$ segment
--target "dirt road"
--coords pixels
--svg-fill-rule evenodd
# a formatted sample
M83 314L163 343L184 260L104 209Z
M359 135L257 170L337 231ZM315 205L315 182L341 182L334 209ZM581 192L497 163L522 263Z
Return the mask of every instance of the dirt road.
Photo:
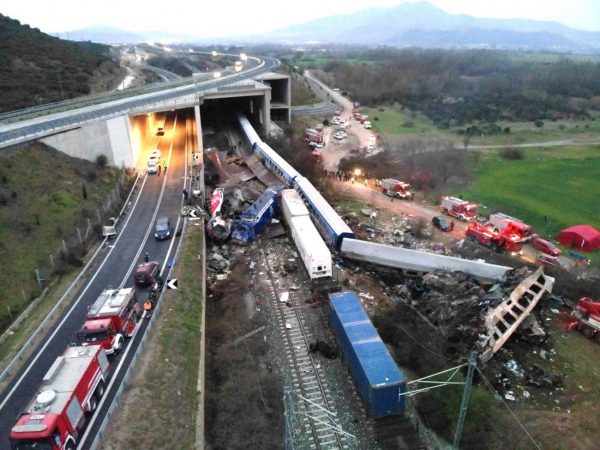
M324 134L325 146L321 151L323 166L326 170L331 171L337 170L340 160L349 155L352 148L360 148L369 145L369 137L377 135L370 130L365 129L363 125L352 117L352 102L337 92L333 90L311 75L309 71L305 71L305 76L318 85L339 105L340 118L351 126L345 130L348 134L348 138L338 141L333 138L333 132L339 128L338 126L327 127Z

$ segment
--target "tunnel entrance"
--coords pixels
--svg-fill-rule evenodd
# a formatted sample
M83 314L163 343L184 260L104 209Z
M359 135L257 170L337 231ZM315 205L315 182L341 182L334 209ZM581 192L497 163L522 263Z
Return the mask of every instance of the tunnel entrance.
M203 130L211 130L216 133L224 131L232 127L237 127L236 113L243 113L251 122L257 130L265 130L266 126L265 121L265 101L263 96L247 96L242 97L211 99L205 100L200 107L202 126Z

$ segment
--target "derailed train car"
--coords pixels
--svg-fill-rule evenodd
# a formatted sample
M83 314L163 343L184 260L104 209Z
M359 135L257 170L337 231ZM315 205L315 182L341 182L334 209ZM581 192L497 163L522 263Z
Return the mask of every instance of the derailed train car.
M406 392L406 386L405 377L396 364L363 308L356 294L350 291L329 294L328 314L331 328L341 349L342 356L352 375L360 395L365 403L368 414L376 419L388 416L403 414L405 410L405 395L399 395Z
M331 254L311 220L309 212L299 195L294 189L287 189L280 192L281 200L281 211L284 218L290 229L293 241L295 242L296 246L311 279L316 279L330 277L332 274L332 263Z
M238 114L238 120L243 131L251 145L254 152L265 164L269 168L284 180L288 187L295 189L304 201L312 215L319 230L333 249L339 251L343 238L354 238L354 234L350 228L333 208L329 204L315 187L266 143L262 141L246 117Z

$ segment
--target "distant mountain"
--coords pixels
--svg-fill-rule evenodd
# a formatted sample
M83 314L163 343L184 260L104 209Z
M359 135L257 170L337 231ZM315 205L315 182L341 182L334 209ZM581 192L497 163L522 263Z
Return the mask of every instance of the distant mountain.
M96 25L86 28L65 32L60 32L61 37L76 41L88 41L109 44L123 44L149 42L151 41L165 43L175 42L180 43L195 42L200 39L192 36L156 31L132 32L110 27Z
M82 29L65 32L56 33L62 38L77 41L89 41L107 44L116 43L136 43L146 41L146 38L141 34L131 32L114 28L97 25Z
M0 14L0 93L0 112L32 106L44 103L53 102L88 94L94 90L104 90L117 85L122 78L123 69L111 59L109 46L87 42L71 42L51 36L18 21Z
M349 14L332 16L301 24L291 26L258 36L254 36L253 40L274 42L303 43L309 42L378 45L439 47L467 47L527 49L531 50L546 49L565 51L591 51L600 50L600 33L574 29L556 22L521 19L494 19L476 18L465 15L450 14L426 2L400 4L392 8L373 7Z

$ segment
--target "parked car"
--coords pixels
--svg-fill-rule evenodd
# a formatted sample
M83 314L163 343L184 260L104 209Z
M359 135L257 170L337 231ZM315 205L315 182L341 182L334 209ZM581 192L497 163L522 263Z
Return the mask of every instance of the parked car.
M557 257L546 254L540 254L537 259L539 264L543 265L547 265L554 266L560 268L566 269L566 267L564 263Z
M163 240L170 239L173 234L173 228L170 221L169 217L161 217L157 219L155 226L155 238L158 240Z
M454 228L454 221L450 220L447 218L443 216L434 216L432 220L432 223L434 227L442 231L448 232L453 230Z
M158 278L160 269L158 261L152 261L148 262L145 262L137 266L134 273L134 283L139 286L143 286L150 285L156 283Z
M549 241L544 239L539 238L535 238L531 240L531 245L535 248L545 253L556 257L561 254L561 250Z

